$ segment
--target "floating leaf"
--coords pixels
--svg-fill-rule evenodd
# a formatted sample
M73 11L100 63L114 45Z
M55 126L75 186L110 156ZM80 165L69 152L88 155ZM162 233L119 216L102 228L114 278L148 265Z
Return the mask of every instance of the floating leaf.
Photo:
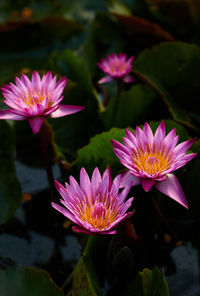
M200 87L200 82L198 78L200 63L200 49L198 46L177 42L178 43L161 44L143 52L140 55L135 62L134 67L134 71L136 75L149 84L160 94L168 107L174 119L191 127L195 128L191 120L191 113L198 109L198 102Z
M137 85L132 87L129 91L123 91L118 98L113 98L110 100L106 109L101 115L103 121L107 130L113 126L122 128L126 127L130 125L131 126L141 120L145 121L145 117L146 117L149 110L152 114L151 108L155 102L158 98L158 96L154 90L147 86L143 85Z
M98 118L98 104L92 84L89 72L83 61L75 56L71 50L65 50L62 54L54 53L50 59L49 66L53 71L62 75L66 75L68 79L73 81L69 87L69 92L67 85L62 104L85 106L85 109L79 113L64 117L50 120L51 123L55 132L55 143L61 148L62 152L75 156L76 150L88 142L90 137L100 129L100 121Z
M60 296L64 295L60 289L56 285L52 280L49 275L46 271L38 270L29 267L24 269L22 268L13 268L10 267L5 270L0 270L0 290L2 296L14 296L12 295L19 296L42 296L46 295L51 296Z
M113 151L113 147L109 140L113 139L117 140L121 142L122 142L122 137L125 136L125 131L124 129L112 128L110 131L101 133L102 134L97 135L92 138L91 139L89 144L78 151L78 154L76 162L76 166L77 166L79 170L82 166L86 168L87 172L91 174L96 166L100 169L101 172L103 172L107 166L111 166L111 172L114 171L119 171L123 169L123 167L120 163L118 159L115 155Z
M13 154L14 150L14 135L12 129L5 120L0 122L0 224L5 223L15 212L20 204L21 198L21 192L20 185L16 177L15 170Z
M129 16L117 13L113 13L113 14L118 20L121 24L123 24L126 29L132 31L133 34L140 34L146 36L151 36L155 38L157 38L162 41L171 41L174 39L173 36L156 23L153 23L142 18L135 16Z

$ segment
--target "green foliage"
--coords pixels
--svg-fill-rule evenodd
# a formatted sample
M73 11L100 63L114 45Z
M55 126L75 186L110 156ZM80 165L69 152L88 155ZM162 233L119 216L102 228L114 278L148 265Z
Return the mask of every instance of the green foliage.
M174 119L188 126L195 128L192 121L193 113L197 113L194 111L199 109L197 107L198 102L197 98L200 90L200 83L198 77L200 62L200 49L198 46L177 42L178 43L161 44L143 52L140 55L137 59L134 66L134 71L138 77L153 87L162 97Z
M139 272L134 282L132 282L129 286L126 291L123 292L123 296L152 296L169 296L169 292L166 280L165 280L163 271L160 271L158 267L156 266L151 270L150 270L146 268L141 272Z
M123 169L123 166L122 166L112 150L112 145L110 142L111 138L117 140L121 142L122 141L122 137L125 136L125 132L123 129L113 128L110 131L101 133L102 134L97 135L92 138L91 139L89 144L78 151L78 154L76 162L76 166L77 166L79 170L81 167L85 167L86 170L91 174L96 166L100 169L101 173L105 170L107 166L111 166L111 172L115 172Z
M102 127L98 118L98 104L91 80L90 74L86 66L83 61L75 56L71 50L65 50L62 54L56 53L53 54L49 64L50 69L62 75L66 75L68 79L72 80L74 82L67 85L64 99L62 103L64 104L85 106L85 109L79 113L72 115L50 120L54 130L56 143L64 153L68 154L74 157L77 149L88 143L90 137Z
M145 117L151 112L151 108L155 102L158 98L158 96L154 90L147 86L143 85L137 85L130 88L130 90L121 92L120 97L110 99L107 107L101 115L103 121L106 129L110 129L113 126L123 128L128 126L132 126L139 121L145 121Z
M55 284L52 280L47 272L29 267L24 269L19 267L17 268L10 267L5 270L0 270L0 290L2 296L9 296L13 295L18 296L42 296L46 295L51 296L65 296L62 292Z
M13 154L14 150L14 134L11 127L9 126L7 122L1 120L0 123L0 224L5 223L13 215L20 204L21 198L21 191L19 183L16 177L15 170Z

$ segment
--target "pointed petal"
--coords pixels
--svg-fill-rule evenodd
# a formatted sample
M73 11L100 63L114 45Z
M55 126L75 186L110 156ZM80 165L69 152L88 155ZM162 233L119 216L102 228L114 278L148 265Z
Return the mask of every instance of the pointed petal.
M155 180L150 178L142 178L141 182L142 184L143 189L147 192L149 191L154 184L155 182Z
M27 117L20 115L16 114L12 112L8 109L6 110L0 110L0 119L14 120L18 120L18 121L22 120L26 120L27 118Z
M60 212L66 217L72 221L72 222L77 223L77 221L74 215L71 213L65 208L53 202L51 204L53 208L54 208L58 211Z
M123 188L127 186L136 186L140 184L141 184L141 178L134 176L129 172L131 171L125 171L127 172L123 173L121 177L120 188Z
M126 83L130 83L134 82L134 78L130 75L126 75L123 77L123 81Z
M72 230L76 232L85 234L94 235L93 233L77 225L76 225L72 227Z
M166 177L167 178L163 181L156 181L155 183L155 187L161 192L165 194L173 199L177 202L184 206L184 207L188 208L188 204L184 193L181 187L180 183L177 178L174 174L167 174Z
M32 131L34 134L38 133L45 119L45 117L31 117L33 118L29 118L28 120L31 127Z
M59 105L59 108L54 112L50 114L51 119L52 118L56 118L65 116L76 113L83 110L86 107L81 106L69 105Z
M97 82L100 84L111 82L113 80L112 77L108 76L106 76L102 78Z
M196 139L190 139L190 140L183 142L176 146L174 150L174 153L179 154L184 153L192 146Z

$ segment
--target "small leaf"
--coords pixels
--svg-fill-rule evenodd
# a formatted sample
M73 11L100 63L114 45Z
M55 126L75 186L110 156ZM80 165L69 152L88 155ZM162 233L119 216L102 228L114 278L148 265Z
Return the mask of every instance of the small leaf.
M20 204L22 195L20 185L16 177L14 162L13 154L14 150L14 136L13 132L11 128L6 121L0 120L0 224L5 223L15 212Z
M14 296L12 295L19 296L42 296L46 295L51 296L60 296L64 295L60 289L56 285L52 280L49 275L46 271L39 270L29 267L24 269L22 268L15 268L11 267L4 270L0 270L0 290L2 296Z
M123 292L123 296L162 296L169 296L169 292L166 280L165 280L163 271L160 271L158 267L156 266L155 266L152 271L146 268L141 272L138 273L134 282L130 283L128 288Z

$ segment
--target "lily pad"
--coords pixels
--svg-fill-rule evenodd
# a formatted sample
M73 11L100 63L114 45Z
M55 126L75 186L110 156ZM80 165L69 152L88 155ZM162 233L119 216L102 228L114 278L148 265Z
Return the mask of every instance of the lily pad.
M41 270L37 270L29 267L24 269L22 268L12 268L14 267L4 270L0 270L0 288L2 296L9 296L13 295L18 296L42 296L46 295L51 296L64 296L63 292L60 290L52 280L47 272Z

